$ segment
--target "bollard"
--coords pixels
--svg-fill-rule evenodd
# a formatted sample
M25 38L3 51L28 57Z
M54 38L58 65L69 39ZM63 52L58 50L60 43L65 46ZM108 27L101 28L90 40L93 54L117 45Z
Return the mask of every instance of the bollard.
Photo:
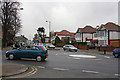
M87 50L89 50L89 45L87 45Z
M100 51L100 47L97 47L98 51Z
M104 50L104 56L106 54L106 50Z

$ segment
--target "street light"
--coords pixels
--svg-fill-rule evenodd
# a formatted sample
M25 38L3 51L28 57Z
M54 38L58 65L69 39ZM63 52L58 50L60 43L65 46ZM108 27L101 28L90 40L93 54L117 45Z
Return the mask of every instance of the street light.
M49 38L51 44L51 33L50 35L51 27L51 21L45 21L49 23Z

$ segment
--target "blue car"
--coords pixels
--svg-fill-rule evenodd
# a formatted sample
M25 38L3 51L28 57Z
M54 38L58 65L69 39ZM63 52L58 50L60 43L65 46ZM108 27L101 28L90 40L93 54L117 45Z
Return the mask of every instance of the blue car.
M118 49L113 50L113 54L116 58L120 56L120 48L116 48Z
M49 57L48 56L47 50L44 46L30 45L26 45L24 46L23 46L17 49L10 50L6 52L6 57L11 60L15 59L26 58L37 59L35 60L39 62L44 60Z

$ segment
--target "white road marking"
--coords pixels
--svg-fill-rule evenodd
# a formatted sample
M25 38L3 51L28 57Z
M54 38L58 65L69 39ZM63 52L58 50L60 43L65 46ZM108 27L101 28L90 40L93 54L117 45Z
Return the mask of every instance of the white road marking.
M69 70L67 69L57 68L53 68L53 69L62 71Z
M120 74L113 74L116 76L120 76Z
M45 67L42 66L38 66L36 67L44 69Z
M71 57L76 57L79 58L77 57L86 58L96 58L96 56L84 55L68 55Z
M108 56L103 56L106 58L111 58Z
M98 73L100 72L92 71L82 70L82 72L91 73L99 74Z
M57 53L56 55L58 55Z

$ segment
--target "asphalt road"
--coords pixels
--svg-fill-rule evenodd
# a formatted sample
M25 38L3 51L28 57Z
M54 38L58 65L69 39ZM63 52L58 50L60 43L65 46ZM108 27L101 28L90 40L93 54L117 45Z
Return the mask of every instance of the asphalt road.
M117 78L118 76L118 58L115 58L112 56L101 55L93 53L88 53L79 51L77 52L73 52L63 51L63 49L59 50L50 50L48 51L49 55L48 59L45 61L41 62L37 62L34 60L29 59L13 60L7 60L5 57L5 51L3 51L2 60L3 63L9 63L20 64L32 66L36 69L34 69L35 71L31 75L25 76L23 77L28 78ZM25 75L27 72L25 73L17 76ZM27 71L30 72L30 71L31 70Z

